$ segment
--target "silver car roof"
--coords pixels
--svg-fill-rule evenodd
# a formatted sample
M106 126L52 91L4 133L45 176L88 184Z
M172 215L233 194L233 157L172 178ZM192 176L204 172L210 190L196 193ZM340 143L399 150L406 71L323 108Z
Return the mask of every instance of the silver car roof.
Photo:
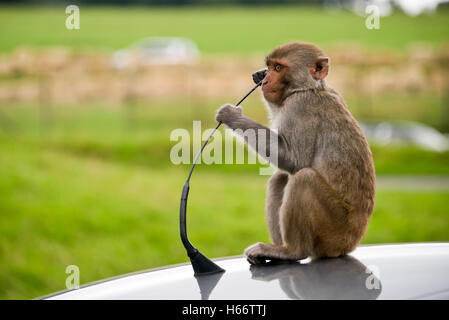
M256 266L250 265L243 256L213 259L220 266L227 272L195 277L189 263L133 273L85 285L78 289L56 293L42 298L47 299L221 299L243 299L247 300L284 299L449 299L449 243L418 243L410 244L375 245L361 246L348 256L334 259L302 260L295 263L271 264Z

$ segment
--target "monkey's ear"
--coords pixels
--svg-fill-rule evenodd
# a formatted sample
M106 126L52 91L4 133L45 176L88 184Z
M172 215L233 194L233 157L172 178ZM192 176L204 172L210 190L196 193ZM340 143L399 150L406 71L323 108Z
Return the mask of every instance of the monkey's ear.
M329 58L327 57L320 57L316 59L315 64L310 70L310 72L313 78L317 80L321 80L325 78L327 76L329 68Z

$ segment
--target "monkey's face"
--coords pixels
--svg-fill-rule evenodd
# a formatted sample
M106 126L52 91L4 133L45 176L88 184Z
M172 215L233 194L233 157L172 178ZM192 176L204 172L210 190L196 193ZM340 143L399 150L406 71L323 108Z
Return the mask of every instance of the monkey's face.
M262 84L262 88L263 94L266 100L274 104L279 105L281 104L286 86L286 82L285 77L288 72L289 68L285 61L281 60L268 60L267 62L268 72L264 79Z
M327 76L329 65L328 59L322 50L312 44L300 42L291 42L277 48L266 57L266 63L269 71L263 81L262 89L265 99L273 105L281 106L285 98L291 93L298 89L305 90L318 88L324 86L322 81Z

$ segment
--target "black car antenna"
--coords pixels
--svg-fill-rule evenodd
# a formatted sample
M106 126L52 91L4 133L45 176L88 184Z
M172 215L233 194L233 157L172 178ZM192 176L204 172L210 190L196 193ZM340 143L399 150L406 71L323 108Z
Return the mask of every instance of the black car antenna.
M180 204L180 235L183 244L191 261L195 276L224 272L225 270L220 267L204 255L190 243L187 236L186 225L186 211L188 195L190 187L189 182L195 166L203 150L216 130L221 126L222 122L220 120L208 137L197 154L191 167L186 181L183 187ZM260 81L235 105L238 106L254 91L263 83Z

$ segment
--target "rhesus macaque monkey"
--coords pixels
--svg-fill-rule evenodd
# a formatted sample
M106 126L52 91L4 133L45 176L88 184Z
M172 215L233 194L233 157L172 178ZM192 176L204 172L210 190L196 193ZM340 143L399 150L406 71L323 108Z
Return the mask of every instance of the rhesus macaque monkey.
M322 50L310 43L294 42L277 47L266 59L267 68L252 74L255 83L263 79L262 90L271 118L271 129L277 129L277 133L243 115L241 109L228 104L221 107L216 114L216 120L221 121L234 130L243 131L250 129L264 133L267 138L274 134L278 145L278 169L268 181L266 204L266 219L272 244L258 242L244 250L249 263L255 264L264 263L268 260L297 260L309 257L336 257L344 255L354 250L361 240L365 232L374 207L375 189L375 174L371 151L359 126L349 111L342 97L324 81L329 71L329 60ZM260 139L259 133L255 139Z

